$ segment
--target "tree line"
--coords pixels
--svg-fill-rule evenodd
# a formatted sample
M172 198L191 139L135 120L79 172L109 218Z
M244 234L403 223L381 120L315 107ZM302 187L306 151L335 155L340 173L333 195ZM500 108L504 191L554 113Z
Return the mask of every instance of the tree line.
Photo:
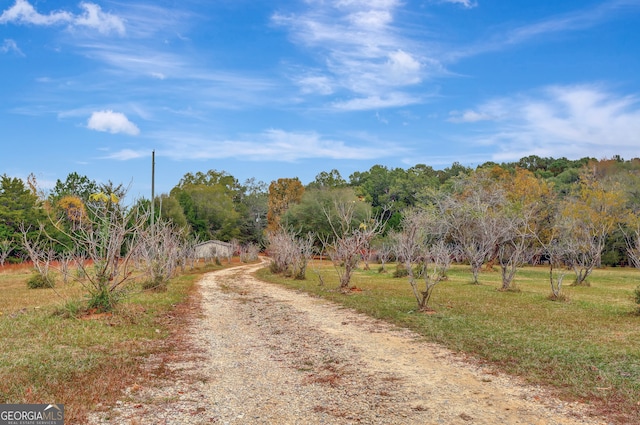
M268 184L252 178L242 183L226 172L214 170L186 174L168 194L162 194L152 201L143 198L126 208L116 200L126 197L126 188L111 182L101 184L73 172L46 194L39 188L33 174L26 181L4 175L0 179L0 263L22 261L33 256L31 250L47 233L50 237L49 255L60 258L79 242L77 233L88 216L96 224L104 212L119 211L126 226L137 226L141 232L152 223L171 227L180 240L193 242L215 239L266 248L280 237L307 240L303 252L324 252L337 256L344 267L346 237L357 247L357 257L349 258L348 264L360 261L365 253L374 251L384 257L387 253L406 265L407 272L425 277L429 269L434 283L449 259L469 263L475 282L481 266L488 263L502 268L504 289L508 288L518 267L525 263L540 262L555 264L557 273L568 268L575 271L577 284L585 284L594 267L638 265L638 211L640 207L640 159L625 160L619 157L605 159L585 158L574 160L528 156L516 162L498 164L491 161L472 169L456 163L439 171L422 163L406 169L375 165L367 171L353 173L346 181L336 169L319 173L313 181L304 186L298 178L281 178ZM124 245L135 237L131 234L120 241ZM556 287L562 282L561 277L555 277ZM127 254L121 246L118 256Z

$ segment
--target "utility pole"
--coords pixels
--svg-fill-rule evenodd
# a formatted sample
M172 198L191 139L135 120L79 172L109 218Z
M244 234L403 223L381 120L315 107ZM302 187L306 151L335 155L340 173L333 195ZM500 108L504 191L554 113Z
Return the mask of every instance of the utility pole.
M152 164L151 187L151 227L153 230L154 226L155 214L154 208L155 200L155 165L155 150L153 150L152 153Z

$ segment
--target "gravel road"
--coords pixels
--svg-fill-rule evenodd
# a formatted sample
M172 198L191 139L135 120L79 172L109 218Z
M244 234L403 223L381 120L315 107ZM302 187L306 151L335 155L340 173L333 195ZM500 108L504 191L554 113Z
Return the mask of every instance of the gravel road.
M187 330L188 336L183 353L162 366L171 370L143 384L130 387L116 405L91 416L90 424L176 424L423 424L533 424L537 425L604 424L608 422L587 415L584 406L555 400L539 388L524 385L513 378L499 375L466 362L439 346L422 342L414 334L316 298L255 279L251 274L262 265L247 265L206 274L200 281L201 308ZM150 359L148 368L155 370L159 367Z

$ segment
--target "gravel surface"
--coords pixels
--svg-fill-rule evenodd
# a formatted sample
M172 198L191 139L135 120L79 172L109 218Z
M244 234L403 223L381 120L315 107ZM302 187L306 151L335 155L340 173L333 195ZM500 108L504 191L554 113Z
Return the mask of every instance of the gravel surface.
M204 424L488 424L607 424L604 420L588 416L584 406L555 400L539 388L524 385L512 377L502 376L465 362L440 346L421 342L416 335L319 299L255 279L251 273L262 265L251 265L209 273L200 280L201 310L186 330L188 337L182 353L161 361L169 373L157 373L155 379L131 386L116 405L92 415L89 424L173 424L177 425ZM158 370L160 360L151 358L148 370Z

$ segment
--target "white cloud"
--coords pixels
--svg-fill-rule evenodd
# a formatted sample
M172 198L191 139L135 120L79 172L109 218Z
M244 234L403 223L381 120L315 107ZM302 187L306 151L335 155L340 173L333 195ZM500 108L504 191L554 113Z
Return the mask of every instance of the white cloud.
M396 147L390 142L380 143L366 139L366 136L357 136L357 141L348 142L324 136L314 131L304 132L292 132L279 129L269 129L260 133L248 135L234 140L225 139L216 140L209 137L183 133L175 134L164 133L156 137L166 143L166 149L157 149L158 154L176 160L200 160L230 158L252 161L268 161L291 162L306 159L326 159L339 160L356 159L361 160L387 157L390 147L397 151L403 151L402 147Z
M391 23L393 19L391 13L387 10L368 10L354 13L348 16L347 19L354 25L358 27L371 28L382 28Z
M363 7L369 7L379 9L388 9L399 5L399 0L339 0L335 1L335 6L342 8L347 8L354 7L358 8Z
M96 29L103 34L110 34L112 31L121 35L125 35L125 26L123 21L118 16L103 12L100 6L92 3L85 3L80 3L80 7L84 9L84 14L75 17L73 23L78 26L83 26Z
M477 143L499 147L499 152L494 159L499 160L513 160L529 155L550 156L557 157L612 156L618 154L624 157L638 157L637 149L640 142L640 98L633 96L619 96L595 85L580 85L578 86L556 86L548 87L534 95L497 99L461 115L457 122L473 122L485 117L496 120L492 129L486 132L484 136L476 139Z
M403 85L418 84L421 80L420 76L421 70L421 64L415 57L401 50L388 53L388 59L385 65L388 71L387 76L391 81L395 82L398 86Z
M640 4L637 0L610 0L595 5L571 12L553 16L536 22L515 27L493 36L487 37L482 41L463 49L456 49L448 52L448 60L453 61L461 58L504 49L512 46L534 41L539 41L548 35L584 30L597 26L610 20L626 10L622 6L639 8ZM452 2L466 2L466 0L446 0Z
M124 149L109 155L102 158L107 159L111 159L123 161L141 158L142 157L148 157L150 152L146 151L137 151L129 149Z
M299 77L293 77L294 81L300 88L300 89L303 94L314 94L329 95L334 92L334 84L331 79L323 75L315 75L310 73Z
M443 2L448 3L459 4L466 8L473 8L477 6L477 2L474 0L442 0Z
M107 34L115 32L121 35L125 34L125 26L123 21L118 17L109 13L103 12L99 5L93 3L85 2L80 3L80 7L85 10L81 15L75 15L67 11L53 11L48 14L41 14L26 0L16 0L15 4L0 14L0 23L12 23L26 25L37 25L48 26L60 24L67 24L71 27L87 27L98 30L100 33Z
M93 112L87 123L87 128L98 131L107 132L114 134L119 133L123 133L131 135L138 135L140 131L137 126L130 121L124 114L118 112L114 112L110 110Z
M308 49L318 59L319 67L307 73L313 75L314 80L293 79L303 87L302 94L315 93L331 94L350 93L354 96L353 105L361 104L363 99L388 99L407 87L422 83L427 76L442 72L442 68L438 60L421 56L425 50L414 41L402 36L403 30L401 23L395 23L394 17L402 2L394 0L367 1L363 0L334 0L328 1L308 2L309 7L305 12L290 15L276 14L272 16L272 22L288 29L294 42ZM377 101L379 107L393 107L397 102L387 102ZM331 105L342 106L347 102L335 102ZM313 86L314 82L332 83Z
M448 121L456 123L465 123L483 121L488 120L492 120L494 117L486 113L469 110L463 112L455 111L450 112L450 117Z
M15 4L0 15L0 23L5 23L12 22L20 24L45 25L54 25L60 23L68 23L72 20L72 16L70 13L62 11L57 11L51 12L47 15L40 14L35 9L27 0L16 0Z
M14 52L21 56L24 56L24 54L19 48L14 40L10 39L5 39L0 47L0 52L4 53L13 52Z
M377 95L373 96L352 99L345 101L334 102L332 105L335 109L347 111L366 110L394 107L400 107L420 103L422 99L403 93L397 92L395 93L390 93L382 97Z

